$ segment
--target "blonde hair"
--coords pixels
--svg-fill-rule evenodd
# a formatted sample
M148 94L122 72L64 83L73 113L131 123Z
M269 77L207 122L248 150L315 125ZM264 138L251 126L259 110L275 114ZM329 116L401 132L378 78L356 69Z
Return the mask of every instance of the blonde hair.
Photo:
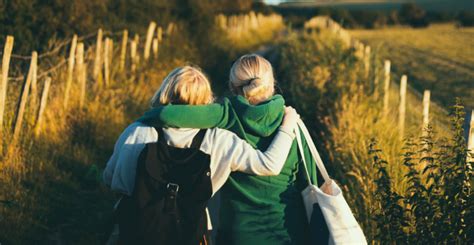
M160 87L151 100L151 106L156 107L160 105L175 104L184 104L195 105L208 104L213 101L213 96L210 83L206 76L197 68L189 66L183 66L175 69L167 75L167 76L163 81Z
M252 104L257 104L269 99L274 93L274 89L275 81L271 64L264 58L255 54L248 54L239 58L232 66L229 77L229 86L231 91L235 94L242 95Z

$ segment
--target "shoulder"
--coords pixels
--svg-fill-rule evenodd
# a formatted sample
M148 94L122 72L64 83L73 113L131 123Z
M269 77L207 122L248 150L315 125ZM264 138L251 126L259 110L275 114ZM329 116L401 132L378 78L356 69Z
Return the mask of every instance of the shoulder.
M154 129L153 127L148 125L141 122L137 122L139 121L135 122L134 122L128 126L125 130L147 130Z
M136 141L153 141L157 140L158 136L158 134L156 130L152 127L147 125L140 122L135 122L131 124L122 132L121 138L126 138L128 142L129 140Z
M207 129L206 136L207 139L208 137L212 140L218 140L227 139L229 140L234 138L238 138L238 136L234 133L228 130L219 128L209 128L211 129Z
M205 136L201 145L201 150L202 150L207 153L211 153L213 149L217 150L218 149L224 150L228 148L238 142L243 140L239 138L236 134L228 130L219 128L209 128L211 129L207 129Z

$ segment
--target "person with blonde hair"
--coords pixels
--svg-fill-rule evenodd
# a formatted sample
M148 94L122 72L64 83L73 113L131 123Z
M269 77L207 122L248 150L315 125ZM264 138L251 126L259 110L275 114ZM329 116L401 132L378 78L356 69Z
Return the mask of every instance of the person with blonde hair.
M267 60L260 56L251 54L253 55L245 55L239 58L233 65L230 71L229 80L229 86L231 91L235 94L243 96L248 100L250 104L258 104L267 100L274 94L275 86L275 81L271 64Z
M233 133L224 129L214 128L204 130L185 128L172 128L154 127L146 123L136 122L127 127L116 142L114 151L108 162L103 174L104 183L113 190L123 195L117 206L117 212L120 244L198 244L207 242L208 216L206 208L208 200L222 187L232 172L237 171L252 175L270 176L279 174L284 164L294 138L294 129L299 116L293 109L288 107L285 112L283 123L279 126L275 137L264 151L257 150ZM160 87L151 100L152 107L171 105L205 105L214 101L209 81L199 69L189 66L174 69L163 81Z
M312 183L317 183L317 176L314 161L303 138L304 156L299 155L296 142L292 142L292 146L281 173L276 176L256 176L243 173L232 173L221 191L221 199L218 223L217 244L227 245L238 244L252 245L303 244L326 243L328 234L324 229L324 220L316 219L321 232L317 234L310 234L309 227L302 198L300 193L307 186L307 178L300 169L303 156L307 159L310 176ZM278 128L281 124L283 119L285 102L282 96L275 93L275 81L272 67L269 61L257 54L247 54L236 60L230 69L229 80L229 87L234 96L224 98L222 102L202 106L172 105L155 108L147 112L140 120L151 125L155 125L192 128L208 128L217 127L231 130L254 147L258 149L265 149L275 137Z

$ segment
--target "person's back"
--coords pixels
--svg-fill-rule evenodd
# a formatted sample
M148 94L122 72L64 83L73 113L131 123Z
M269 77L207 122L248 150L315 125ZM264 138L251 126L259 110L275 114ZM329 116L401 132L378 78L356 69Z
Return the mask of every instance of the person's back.
M207 227L205 208L210 197L222 187L232 171L238 171L259 175L278 175L283 167L285 160L295 136L294 131L298 117L293 108L285 108L286 115L276 135L265 152L257 150L235 134L227 130L215 128L205 130L178 128L159 128L159 133L149 125L136 122L130 125L118 139L104 172L104 182L113 190L121 192L125 195L118 205L121 244L195 244L205 242L204 233ZM152 100L152 104L208 104L213 98L207 78L197 70L191 67L176 68L167 76Z
M269 177L257 178L243 174L233 174L222 191L218 232L218 243L223 245L232 244L308 244L309 234L308 225L300 192L307 183L305 179L299 172L301 158L298 154L296 147L296 142L292 142L292 147L281 174L275 177ZM194 106L170 105L154 109L148 112L142 117L141 121L157 126L197 128L206 128L219 127L232 131L258 149L264 149L274 136L275 131L282 122L284 105L283 97L279 95L274 95L274 81L272 68L269 62L263 58L255 55L247 55L242 57L234 64L230 74L230 89L236 96L229 98L224 98L223 103L206 106ZM313 160L307 146L304 148L312 183L316 183L316 173Z
M252 176L241 173L232 173L229 179L223 187L221 196L220 221L217 243L222 245L227 244L309 244L309 232L303 204L300 192L305 186L305 180L299 171L299 167L301 158L298 154L296 142L294 142L283 169L279 176ZM255 55L248 55L242 57L234 63L230 73L230 87L238 96L231 99L232 106L236 112L245 132L244 138L250 143L259 149L264 149L272 139L275 131L281 120L279 112L272 110L261 111L258 106L254 106L271 98L274 92L273 73L271 66L267 60ZM314 170L312 178L316 179ZM311 159L308 153L307 159Z
M217 244L308 244L309 236L308 226L300 193L305 186L305 181L299 170L300 162L296 142L293 142L290 152L283 168L278 176L254 176L242 173L232 173L221 192L221 201L219 222L220 222L217 240ZM242 97L240 96L231 99L233 105L246 132L245 137L247 141L259 149L265 149L275 134L266 135L276 129L275 126L280 124L274 122L279 120L278 114L260 115L263 120L257 122L251 118L252 112L260 113ZM306 157L310 159L309 153Z
M233 133L223 129L215 128L206 130L192 129L180 129L170 128L164 129L159 134L151 127L138 122L131 124L118 139L116 147L104 173L104 178L107 184L113 189L131 193L125 195L120 202L118 209L120 232L120 239L123 244L135 244L135 240L142 244L197 244L196 239L202 238L206 227L206 221L205 207L209 198L223 186L232 171L240 171L251 174L264 175L276 175L280 173L294 138L293 130L296 124L297 116L295 111L290 118L285 117L285 122L280 126L277 134L265 152L257 150ZM134 160L138 159L138 165L135 172L126 170L133 170ZM151 142L146 145L142 142Z
M134 192L129 196L124 196L118 206L117 212L120 231L120 239L123 244L198 244L206 240L203 235L208 231L206 210L207 202L212 196L212 187L210 173L210 156L200 150L206 130L202 130L194 136L190 148L179 148L165 144L163 131L159 129L159 135L162 135L157 142L147 144L138 158Z

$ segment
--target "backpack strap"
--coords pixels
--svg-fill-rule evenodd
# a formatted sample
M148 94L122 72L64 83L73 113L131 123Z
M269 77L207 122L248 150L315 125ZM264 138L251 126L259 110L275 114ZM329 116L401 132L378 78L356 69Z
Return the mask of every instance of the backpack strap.
M161 142L166 143L165 139L164 134L163 128L159 127L154 127L156 131L158 134L158 142Z
M207 131L207 129L201 129L196 135L193 139L192 143L191 144L191 148L195 148L199 149L204 139L205 135Z

